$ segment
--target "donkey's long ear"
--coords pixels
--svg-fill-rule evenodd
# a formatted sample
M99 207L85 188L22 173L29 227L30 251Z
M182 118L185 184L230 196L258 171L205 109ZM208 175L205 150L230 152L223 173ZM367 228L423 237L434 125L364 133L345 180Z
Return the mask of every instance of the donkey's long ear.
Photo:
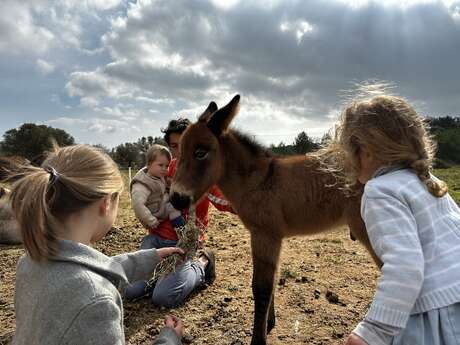
M210 130L217 136L219 136L226 130L236 114L238 113L240 96L236 95L226 106L220 109L213 114L209 119L207 125Z
M211 102L208 106L207 108L198 119L199 122L207 122L212 114L217 111L218 108L216 103L215 102Z

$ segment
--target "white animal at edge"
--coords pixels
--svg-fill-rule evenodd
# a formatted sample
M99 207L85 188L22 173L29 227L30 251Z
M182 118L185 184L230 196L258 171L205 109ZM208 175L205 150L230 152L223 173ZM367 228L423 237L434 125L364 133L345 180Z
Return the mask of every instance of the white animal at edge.
M22 243L21 236L19 232L18 225L13 215L11 207L9 201L9 197L10 191L4 187L0 187L0 244L17 244Z

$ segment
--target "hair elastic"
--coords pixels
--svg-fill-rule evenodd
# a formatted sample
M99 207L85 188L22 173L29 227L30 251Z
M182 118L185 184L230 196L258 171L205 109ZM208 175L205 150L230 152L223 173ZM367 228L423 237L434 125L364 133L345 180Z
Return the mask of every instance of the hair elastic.
M56 182L59 178L60 175L59 174L55 169L54 167L49 166L44 168L44 170L48 172L50 175L50 181L48 181L52 184Z

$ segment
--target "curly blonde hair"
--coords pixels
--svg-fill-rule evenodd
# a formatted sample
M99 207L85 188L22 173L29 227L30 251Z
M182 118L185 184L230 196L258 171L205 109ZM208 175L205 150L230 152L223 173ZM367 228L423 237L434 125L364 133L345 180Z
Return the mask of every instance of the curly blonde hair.
M368 99L353 102L346 107L341 116L340 122L336 129L334 138L323 151L323 157L331 157L330 153L335 153L333 161L329 160L326 164L330 165L329 169L343 176L348 187L358 184L358 175L360 171L360 163L359 152L363 147L383 165L390 165L397 164L412 168L431 194L437 197L443 197L448 191L447 185L442 181L433 178L430 174L434 157L436 146L428 132L428 125L404 99L394 96L382 95Z

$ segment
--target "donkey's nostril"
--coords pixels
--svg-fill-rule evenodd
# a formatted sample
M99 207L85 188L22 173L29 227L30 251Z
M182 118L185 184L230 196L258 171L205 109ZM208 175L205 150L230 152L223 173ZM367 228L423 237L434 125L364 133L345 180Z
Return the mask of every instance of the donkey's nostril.
M170 201L174 208L178 209L176 210L181 210L189 208L191 202L191 198L189 196L180 194L176 192L175 192L171 195L170 200Z

